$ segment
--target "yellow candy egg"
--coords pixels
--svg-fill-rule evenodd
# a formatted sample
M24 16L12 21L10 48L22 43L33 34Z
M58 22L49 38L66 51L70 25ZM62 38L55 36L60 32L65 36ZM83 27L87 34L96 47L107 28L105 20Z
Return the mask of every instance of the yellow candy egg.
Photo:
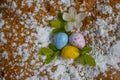
M62 51L62 56L66 59L74 59L78 57L80 55L79 50L79 49L73 46L67 46L63 48Z

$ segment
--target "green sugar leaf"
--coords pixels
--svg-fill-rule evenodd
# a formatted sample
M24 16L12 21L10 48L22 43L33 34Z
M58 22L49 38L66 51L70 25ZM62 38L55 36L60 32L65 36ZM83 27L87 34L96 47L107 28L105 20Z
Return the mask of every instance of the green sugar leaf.
M47 46L54 51L57 51L57 49L54 44L51 43Z
M79 58L79 60L82 65L86 65L87 64L85 59L85 55L81 55Z
M44 48L41 48L39 53L42 55L44 55L49 56L53 54L53 50L52 50L48 48L42 47Z
M88 46L89 47L86 47L82 49L81 50L81 54L85 54L91 52L92 51L92 47Z
M60 20L52 20L50 23L51 27L58 28L62 27L62 23L63 24Z
M88 55L85 55L85 59L87 64L91 66L96 66L96 64L95 60L92 56Z
M55 52L53 55L50 56L47 56L46 60L45 58L45 63L47 64L54 60L57 55L60 54L60 51Z

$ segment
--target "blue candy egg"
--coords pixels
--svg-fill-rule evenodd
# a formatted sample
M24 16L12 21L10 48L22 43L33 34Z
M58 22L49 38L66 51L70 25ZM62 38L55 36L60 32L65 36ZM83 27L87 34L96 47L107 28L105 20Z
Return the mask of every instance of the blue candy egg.
M68 41L68 35L66 33L62 32L59 33L54 36L54 43L57 49L61 49L65 46L67 45Z

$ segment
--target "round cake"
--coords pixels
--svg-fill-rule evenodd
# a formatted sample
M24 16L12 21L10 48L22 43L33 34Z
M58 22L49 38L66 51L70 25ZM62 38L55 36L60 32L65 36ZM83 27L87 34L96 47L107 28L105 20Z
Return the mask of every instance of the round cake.
M120 80L120 23L120 0L1 0L0 3L0 80ZM60 27L65 25L66 32L64 33L68 35L67 39L70 37L69 35L73 33L81 33L77 36L82 36L82 41L81 41L82 45L79 43L80 39L76 44L71 40L75 37L72 35L69 42L69 38L63 46L63 44L65 41L64 39L62 43L62 47L56 42L58 48L56 53L60 52L51 62L49 61L46 62L46 56L40 54L42 48L48 49L48 45L52 42L54 42L54 37L53 33L56 28L57 24L57 31ZM91 46L92 50L89 54L95 61L95 64L84 65L74 59L66 59L63 57L70 58L75 58L82 54L77 53L76 56L72 56L66 57L70 54L63 55L59 49L63 48L65 50L64 46L67 44L70 47L71 44L75 45L75 49L77 52L76 46L79 46L81 48L79 50L85 46ZM63 52L71 52L73 51L61 51ZM63 40L58 38L58 41ZM50 49L48 53L52 52ZM60 19L56 19L60 16ZM85 38L85 43L83 42L84 40ZM70 17L65 16L69 15ZM69 34L69 30L71 31ZM42 52L45 53L45 51Z

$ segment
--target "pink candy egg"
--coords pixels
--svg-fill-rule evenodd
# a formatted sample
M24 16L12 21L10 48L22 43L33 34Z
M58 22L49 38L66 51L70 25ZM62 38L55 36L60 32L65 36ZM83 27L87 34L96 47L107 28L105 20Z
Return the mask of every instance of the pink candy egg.
M74 33L73 32L69 38L69 42L73 45L79 48L81 48L85 47L85 40L82 34L81 34L77 32Z

